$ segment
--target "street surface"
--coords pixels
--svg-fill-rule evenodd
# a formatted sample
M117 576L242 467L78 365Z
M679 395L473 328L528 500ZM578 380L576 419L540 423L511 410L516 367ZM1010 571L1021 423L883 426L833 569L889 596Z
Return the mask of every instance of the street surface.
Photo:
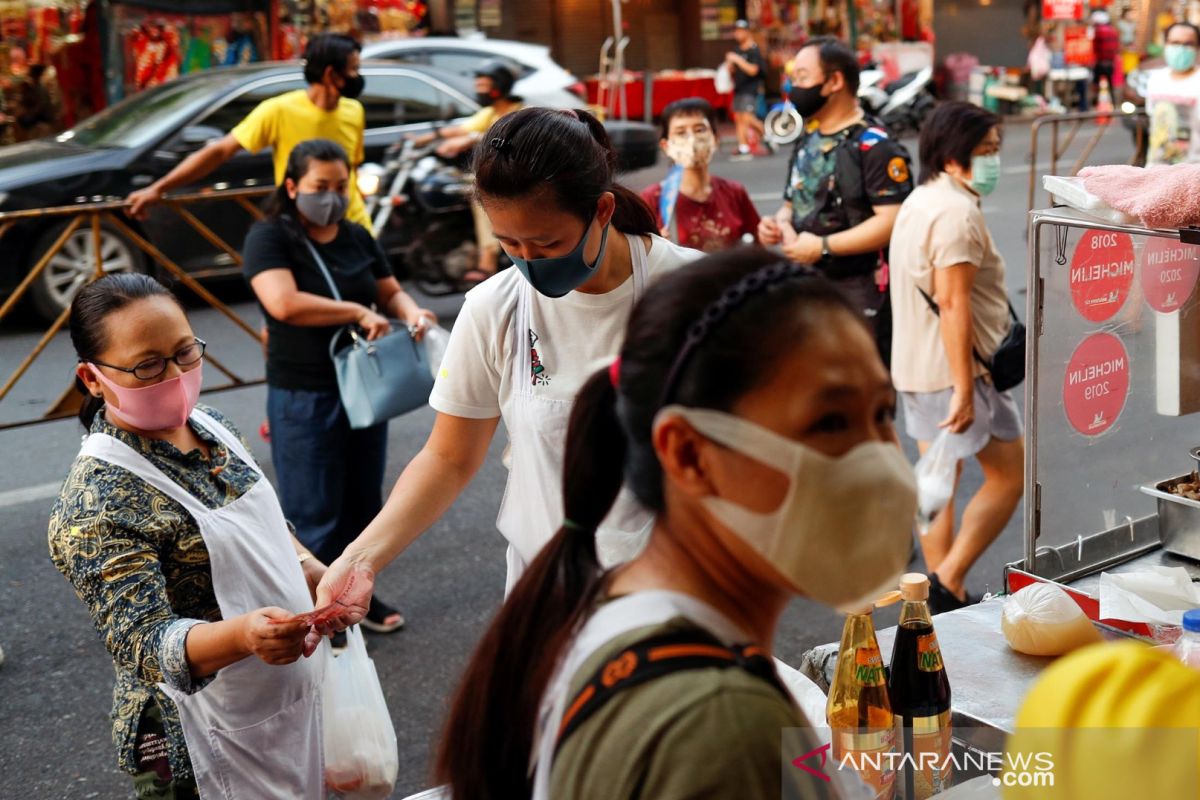
M119 798L132 796L130 780L116 769L108 718L112 677L111 661L93 629L87 611L49 561L45 538L49 509L79 445L81 429L76 421L61 421L0 432L0 642L8 659L0 669L0 798ZM402 608L409 622L404 632L367 639L395 723L400 755L400 778L395 797L402 797L428 786L429 759L447 703L461 669L502 596L504 584L504 542L493 524L506 477L500 458L504 439L499 435L481 472L443 519L379 577L379 595ZM1024 238L1030 128L1016 122L1006 128L1001 185L983 206L992 233L1008 265L1009 290L1017 308L1024 316L1027 254ZM58 336L0 407L0 422L36 415L69 385L74 361L66 334ZM777 656L794 665L808 648L838 639L842 620L829 610L798 599L787 609L776 638ZM213 310L194 303L192 326L222 363L247 378L262 376L261 350L248 337ZM787 155L735 163L720 155L712 166L715 173L744 183L763 214L777 210ZM265 415L265 386L207 394L202 399L232 416L271 475L269 447L256 433ZM969 590L974 595L1003 589L1002 566L1021 557L1022 509L970 575ZM387 487L422 445L434 418L427 408L391 422ZM45 330L26 315L0 324L0 380L9 375ZM1126 162L1131 149L1130 136L1115 124L1097 149L1090 163ZM245 318L256 323L259 314L245 287L233 282L214 287ZM657 168L626 176L626 183L639 190L664 176L667 162L662 158ZM972 461L966 468L958 497L967 499L980 484L979 468ZM461 300L447 297L429 302L449 327ZM212 366L206 369L206 387L225 382ZM894 610L876 615L879 627L895 624ZM915 158L916 141L906 142ZM953 683L955 665L946 665Z

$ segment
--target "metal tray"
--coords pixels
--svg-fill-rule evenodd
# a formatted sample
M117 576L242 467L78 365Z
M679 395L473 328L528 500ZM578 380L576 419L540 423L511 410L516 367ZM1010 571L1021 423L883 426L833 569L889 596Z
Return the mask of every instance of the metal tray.
M1159 536L1165 550L1171 553L1200 561L1200 502L1170 493L1169 489L1182 482L1193 480L1192 473L1165 480L1153 485L1144 485L1139 488L1144 493L1157 499Z

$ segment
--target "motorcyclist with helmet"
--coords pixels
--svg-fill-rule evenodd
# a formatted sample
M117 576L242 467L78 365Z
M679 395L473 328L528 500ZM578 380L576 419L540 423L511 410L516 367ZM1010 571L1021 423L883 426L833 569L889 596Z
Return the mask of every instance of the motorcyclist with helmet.
M498 119L523 107L523 99L513 94L516 77L514 68L498 58L481 63L474 72L476 100L481 107L474 115L457 124L436 129L434 132L412 138L418 146L428 145L440 137L443 141L436 148L437 155L450 160L466 154ZM496 272L500 248L491 230L490 223L477 202L472 202L472 208L475 224L478 249L478 269L467 273L464 279L469 282L482 281Z

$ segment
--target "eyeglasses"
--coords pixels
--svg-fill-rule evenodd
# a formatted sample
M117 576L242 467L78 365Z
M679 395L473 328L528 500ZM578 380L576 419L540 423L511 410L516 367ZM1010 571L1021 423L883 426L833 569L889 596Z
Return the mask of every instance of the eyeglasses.
M166 370L169 362L173 361L181 368L187 367L202 361L206 348L206 342L196 337L194 342L182 348L171 356L147 359L131 368L122 367L97 361L90 361L93 365L101 366L132 374L137 378L144 381L152 380L162 375Z

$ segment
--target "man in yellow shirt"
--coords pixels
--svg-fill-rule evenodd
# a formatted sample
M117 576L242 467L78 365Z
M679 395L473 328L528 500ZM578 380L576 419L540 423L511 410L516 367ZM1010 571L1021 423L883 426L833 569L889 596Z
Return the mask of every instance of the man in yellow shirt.
M516 77L514 71L502 61L490 60L480 65L475 71L475 83L476 99L482 109L458 125L441 128L435 132L414 137L414 141L422 147L440 137L445 140L438 145L436 152L443 158L451 159L462 155L475 145L500 117L522 108L522 99L512 94ZM479 282L494 274L497 270L500 247L492 232L490 223L478 202L474 201L472 205L478 249L478 269L467 273L463 279L469 282Z
M359 71L360 61L359 44L349 37L338 34L319 34L309 42L304 54L304 74L309 87L283 94L262 102L228 134L191 155L160 180L129 195L129 212L133 217L144 218L150 205L160 201L170 190L198 182L242 149L255 153L267 147L272 147L275 184L283 180L289 154L297 143L311 139L328 139L341 145L350 156L354 167L363 161L365 116L363 106L356 98L362 93L365 82ZM353 166L350 177L350 201L347 218L371 230L371 224L356 183Z

